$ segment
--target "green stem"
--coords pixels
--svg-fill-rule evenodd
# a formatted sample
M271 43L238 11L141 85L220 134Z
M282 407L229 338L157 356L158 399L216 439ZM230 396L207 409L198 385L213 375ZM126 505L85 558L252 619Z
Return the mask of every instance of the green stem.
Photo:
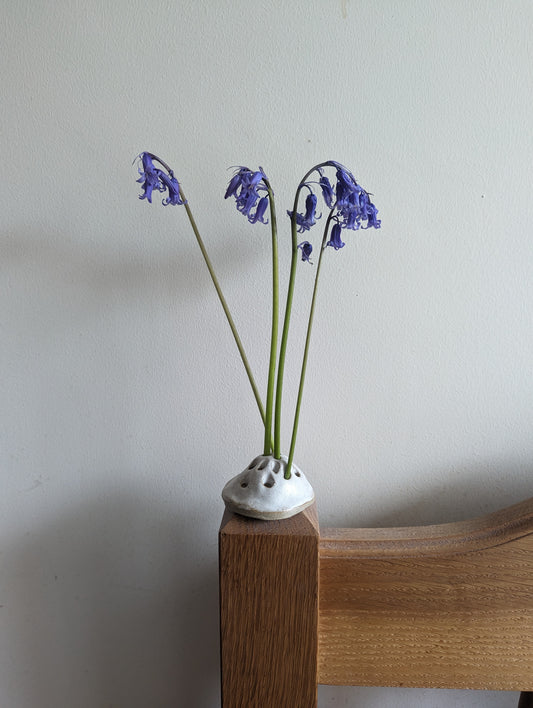
M281 456L281 411L283 387L283 381L287 346L297 266L298 254L298 242L296 216L300 193L308 177L316 170L331 163L328 161L315 166L307 172L301 181L296 191L291 219L292 252L291 263L284 318L283 328L281 337L276 390L275 412L274 421L274 457L279 460ZM286 469L290 470L290 466Z
M267 391L264 439L264 455L268 455L275 450L272 440L272 426L276 364L279 317L279 290L277 228L276 214L275 209L274 196L269 183L265 177L264 182L268 192L270 206L272 245L272 313L271 342Z
M212 265L189 206L180 185L180 194L184 204L186 212L210 275L226 317L236 343L241 359L246 371L262 420L265 424L265 413L259 392L246 355L228 306L220 287Z
M317 266L309 317L303 358L293 426L290 447L285 475L286 479L290 478L298 428L301 405L306 372L309 349L313 321L315 308L319 277L323 255L326 248L326 242L329 227L333 213L333 208L329 215L326 223Z
M297 227L295 218L297 198L291 220L292 240L292 252L290 272L283 326L280 347L276 391L274 426L274 457L279 460L281 456L281 411L283 380L289 329L295 282L298 252L297 245Z

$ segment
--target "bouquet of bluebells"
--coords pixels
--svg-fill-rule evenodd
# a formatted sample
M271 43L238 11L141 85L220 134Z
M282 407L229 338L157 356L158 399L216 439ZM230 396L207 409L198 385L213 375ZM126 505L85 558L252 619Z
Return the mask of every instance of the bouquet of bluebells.
M182 188L171 169L163 160L148 151L139 155L139 182L142 186L141 198L151 203L154 192L162 193L162 205L179 205L184 207L231 329L250 383L264 425L264 441L263 454L255 458L247 468L225 485L222 496L228 508L244 515L265 519L289 518L313 502L314 494L308 481L293 462L319 278L324 254L344 248L343 232L380 227L377 211L368 192L359 185L351 172L338 162L329 160L312 167L304 176L296 190L293 209L286 212L290 220L292 253L281 335L278 342L279 318L278 249L277 220L273 190L263 168L237 167L225 191L225 199L234 198L237 209L252 224L269 225L272 244L272 307L271 340L266 399L264 405L235 325ZM315 266L316 270L288 456L281 456L281 414L284 370L298 260ZM323 226L321 239L315 248L304 236L320 221ZM319 197L323 204L317 213Z

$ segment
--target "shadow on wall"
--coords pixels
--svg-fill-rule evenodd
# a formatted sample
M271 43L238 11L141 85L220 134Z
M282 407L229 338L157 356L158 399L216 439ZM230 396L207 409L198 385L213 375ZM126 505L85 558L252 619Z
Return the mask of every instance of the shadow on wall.
M69 385L92 379L91 348L98 339L98 329L91 328L106 315L111 296L119 293L119 309L153 291L154 283L174 297L195 294L203 287L187 276L186 259L180 258L166 264L90 250L82 253L65 234L37 234L30 231L0 236L1 269L13 306L7 310L11 362L24 355L24 367L15 371L12 400L17 412L8 420L17 438L16 423L30 427L36 410L48 424L33 434L28 459L46 467L47 490L33 518L23 519L27 533L4 541L1 558L2 576L0 666L0 703L11 708L126 708L209 708L219 705L219 646L218 631L217 520L201 508L178 515L170 500L157 499L152 483L142 489L113 487L113 495L99 495L100 470L77 488L94 489L94 498L72 499L75 482L62 491L61 481L78 454L77 469L89 469L86 453L115 422L114 409L93 427L93 437L84 437L84 428L73 423L69 433L80 435L70 459L50 450L59 442L72 416L79 415L84 389ZM61 403L51 408L47 397L55 392ZM83 413L101 413L88 405ZM116 478L128 479L127 469ZM97 343L96 366L102 345ZM8 474L24 474L22 467ZM121 395L119 385L110 395ZM39 445L43 445L43 457L39 459ZM54 359L61 349L61 361Z
M319 502L319 514L322 527L332 526L343 527L365 527L370 528L416 526L449 523L468 520L489 514L533 497L532 464L526 457L519 459L509 459L457 466L453 469L429 469L422 482L410 483L408 491L409 502L399 504L394 489L379 497L379 512L361 509L361 504L357 497L357 479L352 490L345 490L345 496L353 495L354 511L346 510L342 513L335 509L327 515L320 512L320 497Z
M319 708L325 708L345 706L347 708L450 708L517 708L520 693L511 692L479 691L431 689L385 688L350 688L322 686L319 689Z
M39 284L50 282L59 287L72 288L98 300L106 296L123 293L150 298L156 294L170 296L177 302L189 301L207 292L216 302L216 297L208 273L187 221L178 221L170 246L155 241L152 250L146 246L144 253L138 250L139 235L133 246L129 241L121 251L110 236L109 246L88 240L82 245L67 231L40 232L23 228L0 234L0 275L23 277L27 274ZM238 244L239 260L227 258L227 244L209 243L209 252L222 283L239 278L243 270L257 262L256 246L251 238ZM191 263L197 264L201 275L196 278L191 272Z
M176 708L180 706L211 708L219 704L218 585L215 535L202 522L202 516L175 518L149 501L125 495L88 502L15 543L1 565L7 581L2 610L5 643L9 650L9 665L2 695L16 696L15 706L47 708ZM191 553L192 546L209 547L209 561L200 562Z

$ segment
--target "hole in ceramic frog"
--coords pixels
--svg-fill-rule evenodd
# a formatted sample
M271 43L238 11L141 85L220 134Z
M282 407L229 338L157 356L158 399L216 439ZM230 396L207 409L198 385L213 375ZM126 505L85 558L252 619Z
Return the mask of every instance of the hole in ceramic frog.
M296 471L295 474L298 478L299 477L301 476L301 473L298 471Z
M263 470L268 464L268 459L266 459L262 461L258 468L258 470Z
M240 486L242 487L240 488L245 488L249 485L248 484L247 482L242 482Z
M270 474L263 483L265 487L270 488L272 488L275 484L276 483L275 479L272 474Z
M248 470L250 470L254 468L256 466L260 459L260 457L256 457L250 464L248 467Z
M273 467L273 471L276 475L279 472L280 468L280 463L279 461L275 461Z

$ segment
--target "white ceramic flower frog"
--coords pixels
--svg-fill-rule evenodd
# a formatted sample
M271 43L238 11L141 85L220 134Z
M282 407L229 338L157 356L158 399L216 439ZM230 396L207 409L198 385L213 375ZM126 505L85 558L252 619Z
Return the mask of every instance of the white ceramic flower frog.
M289 518L299 513L312 504L314 500L314 492L309 482L301 470L293 463L290 478L285 478L288 459L284 456L277 460L272 456L261 455L256 457L244 471L230 480L225 486L222 492L222 497L228 510L249 517L265 520L277 520Z

